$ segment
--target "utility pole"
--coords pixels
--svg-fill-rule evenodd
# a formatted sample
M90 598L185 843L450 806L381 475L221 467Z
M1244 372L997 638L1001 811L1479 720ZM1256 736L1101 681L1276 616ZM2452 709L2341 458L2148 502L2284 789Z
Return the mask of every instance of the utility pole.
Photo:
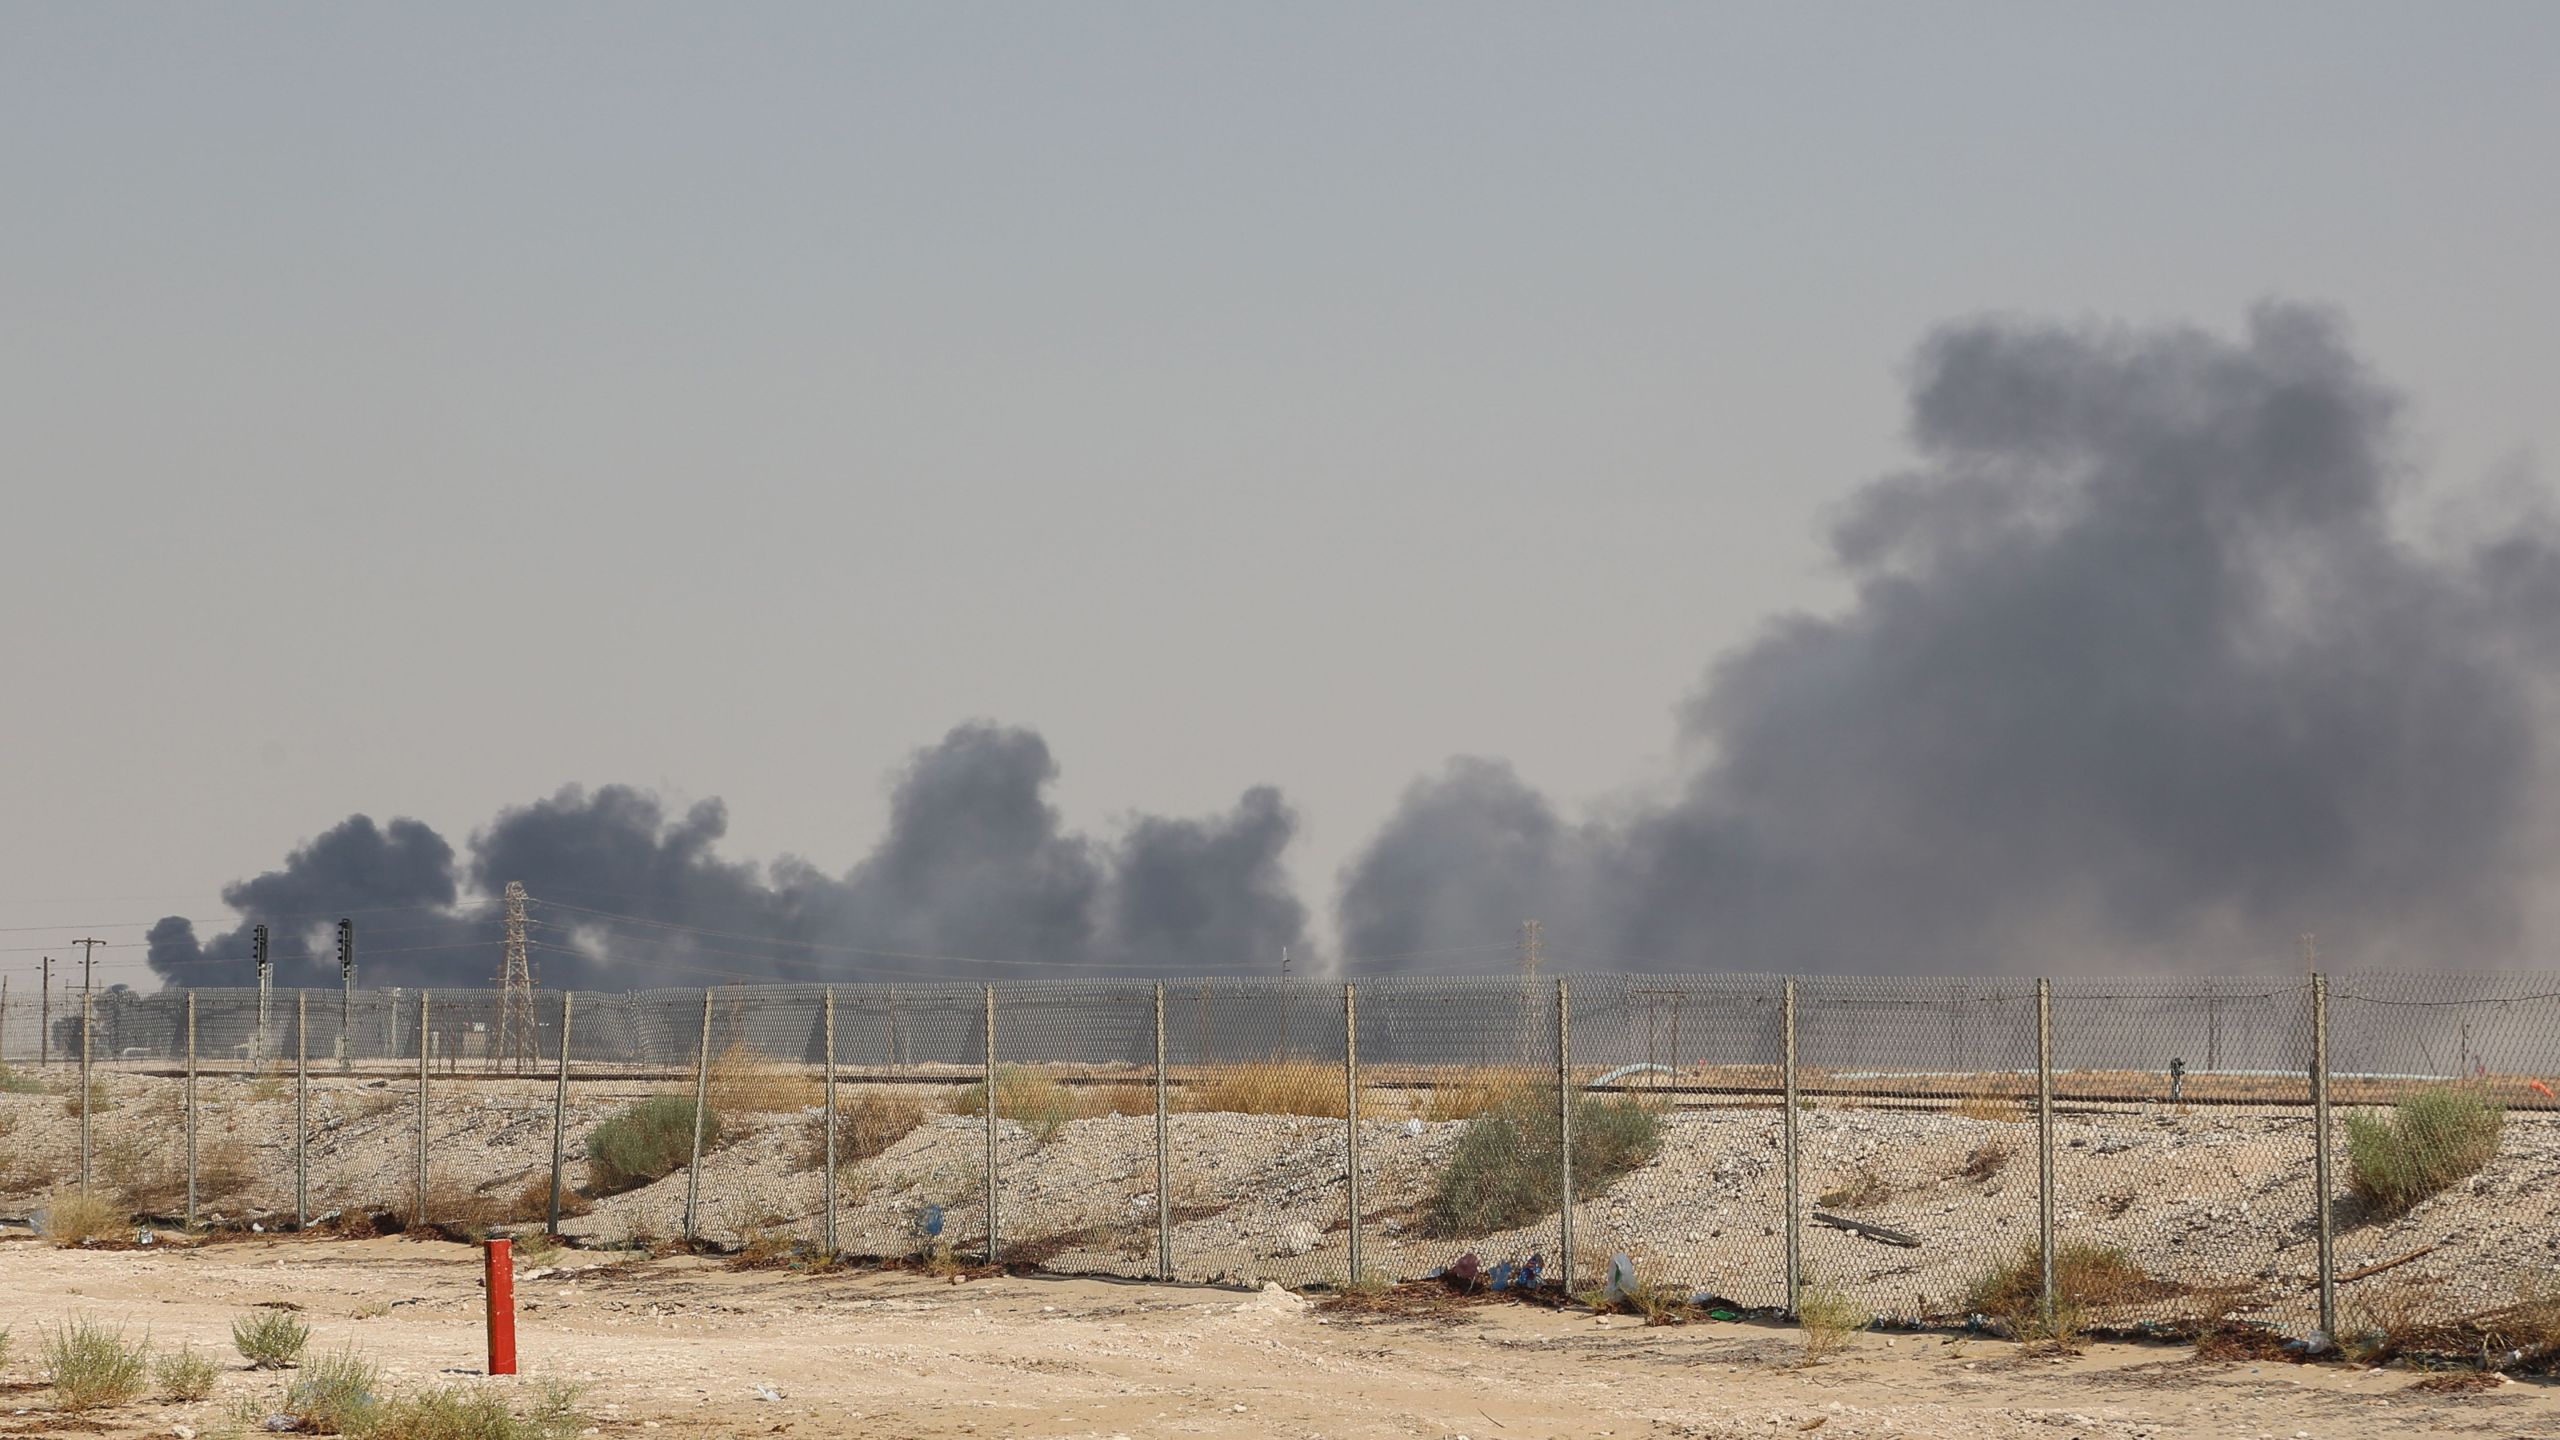
M252 1038L250 1068L252 1075L260 1073L270 1015L271 971L268 926L259 922L252 929L252 956L258 983L258 1016L256 1032Z
M50 980L54 961L53 957L47 955L42 958L42 977L40 1004L40 1067L50 1067Z
M342 979L342 998L341 1021L336 1047L342 1073L352 1069L351 1019L352 999L356 971L354 923L351 918L341 918L337 925L337 950Z
M93 989L92 980L95 948L107 942L92 937L69 942L84 947L83 967L83 990L84 1002Z

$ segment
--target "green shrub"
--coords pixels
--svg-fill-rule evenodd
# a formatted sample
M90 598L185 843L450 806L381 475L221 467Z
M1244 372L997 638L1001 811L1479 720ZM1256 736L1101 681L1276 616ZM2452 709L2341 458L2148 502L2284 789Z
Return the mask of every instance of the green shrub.
M1430 1232L1442 1236L1481 1234L1528 1224L1556 1210L1561 1141L1557 1107L1550 1096L1523 1092L1468 1122L1424 1210ZM1660 1121L1654 1110L1633 1097L1609 1099L1580 1094L1575 1103L1572 1172L1576 1196L1592 1197L1652 1158L1660 1142Z
M33 1076L22 1074L6 1064L0 1064L0 1093L28 1094L39 1093L43 1090L42 1082Z
M259 1308L244 1312L233 1320L231 1331L236 1351L255 1369L281 1369L291 1367L300 1360L309 1339L309 1327L290 1312L271 1308Z
M149 1357L149 1341L127 1342L124 1330L83 1317L46 1334L42 1361L46 1382L51 1386L56 1410L74 1412L127 1402L143 1393Z
M303 1433L364 1435L382 1406L376 1392L379 1386L379 1368L350 1349L316 1359L304 1368L286 1392L282 1410Z
M200 1401L211 1395L216 1384L219 1369L213 1359L187 1345L162 1355L154 1362L153 1377L157 1392L166 1399L184 1402Z
M2470 1086L2441 1086L2417 1092L2392 1111L2350 1112L2346 1118L2350 1188L2378 1218L2396 1216L2482 1168L2498 1149L2505 1114L2502 1105Z
M586 1145L590 1191L599 1195L619 1193L652 1182L684 1167L689 1162L694 1140L696 1102L689 1096L661 1095L630 1105L598 1125L589 1135ZM709 1149L721 1132L718 1111L705 1109L702 1115L702 1144Z

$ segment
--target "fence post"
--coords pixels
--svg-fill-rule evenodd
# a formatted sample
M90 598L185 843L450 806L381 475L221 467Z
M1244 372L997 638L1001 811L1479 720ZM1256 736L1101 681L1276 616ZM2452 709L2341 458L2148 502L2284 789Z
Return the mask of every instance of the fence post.
M1157 1227L1158 1250L1157 1267L1159 1281L1170 1281L1173 1273L1171 1227L1169 1136L1167 1093L1164 985L1158 981L1154 986L1154 1077Z
M837 1203L838 1127L837 1120L835 994L831 986L824 991L824 1041L823 1120L825 1136L824 1151L822 1253L831 1260L837 1252Z
M91 1164L91 1116L96 1097L93 1088L91 1055L93 1007L91 994L85 988L82 995L80 1041L80 1062L79 1191L85 1195L89 1187Z
M990 983L984 987L984 1058L983 1075L985 1110L986 1263L992 1266L998 1263L1000 1255L998 1140L999 1101L998 1097L995 988Z
M196 1227L198 1198L197 1157L198 1121L196 1071L196 995L191 987L186 994L185 1023L184 1130L186 1199L185 1228L192 1233Z
M550 1189L545 1232L557 1237L561 1218L565 1152L565 1119L569 1090L569 1072L574 1000L574 991L562 991L562 1018L555 1099L554 1133L552 1139Z
M1785 1257L1785 1309L1789 1319L1798 1316L1803 1269L1802 1246L1797 1003L1797 980L1791 976L1782 983L1782 1046L1783 1102L1782 1139L1784 1153Z
M417 1139L415 1163L412 1228L423 1228L428 1224L429 1106L431 1039L430 1020L431 998L429 990L423 987L419 991L419 1066L417 1088Z
M308 1100L307 991L297 988L297 1047L295 1113L295 1229L298 1234L308 1227Z
M9 1009L7 995L8 976L0 974L0 1067L6 1067L5 1044Z
M698 1231L699 1172L705 1119L708 1103L708 1064L716 990L706 986L697 1061L697 1079L684 1218L684 1238L689 1246L696 1241Z
M1573 1211L1575 1200L1572 1163L1573 1128L1575 1107L1570 1072L1570 1008L1568 979L1559 976L1556 983L1555 1031L1557 1056L1556 1073L1560 1144L1559 1184L1560 1204L1558 1281L1564 1294L1573 1292L1574 1268L1573 1254L1574 1242Z
M2057 1293L2056 1289L2055 1170L2053 1095L2053 1060L2049 979L2039 977L2036 988L2038 1043L2038 1134L2039 1156L2038 1211L2042 1321L2048 1338L2056 1334Z
M2317 1239L2318 1324L2323 1335L2334 1338L2336 1332L2332 1150L2329 1092L2328 982L2325 972L2311 974L2313 1049L2310 1077L2313 1105Z
M1349 1284L1358 1285L1362 1278L1362 1195L1360 1169L1359 1100L1356 983L1344 983L1346 1118L1346 1170L1348 1205L1348 1248Z

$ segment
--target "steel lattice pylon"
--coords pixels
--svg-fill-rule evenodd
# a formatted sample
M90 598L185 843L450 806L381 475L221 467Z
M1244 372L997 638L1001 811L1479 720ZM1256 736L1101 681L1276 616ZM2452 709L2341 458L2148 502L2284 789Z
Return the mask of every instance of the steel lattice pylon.
M521 882L510 881L503 894L504 964L499 980L500 1000L498 1023L489 1048L489 1066L493 1071L506 1064L519 1074L530 1071L540 1060L533 978L527 937L526 892Z

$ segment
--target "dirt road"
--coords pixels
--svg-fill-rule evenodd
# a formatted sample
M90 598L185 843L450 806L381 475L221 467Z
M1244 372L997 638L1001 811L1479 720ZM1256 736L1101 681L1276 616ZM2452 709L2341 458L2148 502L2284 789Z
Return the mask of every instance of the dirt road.
M1183 1437L1500 1437L1768 1437L1818 1433L1826 1440L1945 1440L2443 1436L2475 1440L2560 1434L2560 1387L2525 1381L2466 1395L2413 1392L2410 1372L2197 1361L2182 1347L2097 1346L2074 1360L2028 1360L2004 1343L1929 1335L1861 1335L1846 1355L1801 1369L1794 1331L1740 1325L1646 1328L1627 1318L1491 1306L1431 1320L1329 1316L1290 1294L1051 1279L934 1280L915 1274L738 1272L695 1258L599 1264L614 1257L568 1254L573 1270L520 1281L522 1378L483 1379L477 1253L462 1245L381 1240L252 1241L136 1252L57 1251L26 1241L0 1244L0 1324L15 1330L0 1435L214 1436L233 1396L280 1396L285 1377L227 1367L216 1399L192 1405L147 1403L77 1421L49 1413L33 1360L40 1328L85 1313L229 1355L228 1323L241 1307L273 1301L301 1307L315 1351L353 1345L382 1363L392 1384L527 1385L545 1375L583 1380L592 1433L610 1437L1020 1437L1024 1440Z

